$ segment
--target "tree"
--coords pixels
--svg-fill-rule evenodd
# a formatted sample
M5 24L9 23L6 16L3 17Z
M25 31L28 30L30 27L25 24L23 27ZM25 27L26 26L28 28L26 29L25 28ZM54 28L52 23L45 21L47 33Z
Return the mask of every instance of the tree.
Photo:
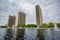
M33 24L27 24L26 27L37 27L37 25Z
M58 28L60 28L60 23L56 23Z
M22 25L22 27L27 27L27 25Z
M0 28L7 28L7 26L3 25L5 26L0 26Z
M21 27L19 26L21 25L17 25L17 28Z
M13 27L11 26L13 25L8 25L9 28Z
M44 23L42 23L41 26L43 28L48 28L48 24Z
M54 27L54 23L50 22L48 25L50 26L47 27L52 28Z

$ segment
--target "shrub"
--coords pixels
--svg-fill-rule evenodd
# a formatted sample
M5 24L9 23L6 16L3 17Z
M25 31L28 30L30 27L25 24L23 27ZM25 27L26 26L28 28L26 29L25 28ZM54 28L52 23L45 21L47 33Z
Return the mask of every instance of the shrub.
M51 28L54 28L54 23L50 22L48 25L50 26L47 27Z
M33 24L27 24L26 27L37 27L37 25Z
M48 24L44 23L42 23L41 26L43 28L48 28Z
M0 28L7 28L7 26L0 26Z
M22 27L27 27L27 25L22 25Z
M13 25L8 25L9 28L13 27L11 26Z
M58 28L60 28L60 23L56 23Z
M19 26L21 25L17 25L17 28L21 27Z

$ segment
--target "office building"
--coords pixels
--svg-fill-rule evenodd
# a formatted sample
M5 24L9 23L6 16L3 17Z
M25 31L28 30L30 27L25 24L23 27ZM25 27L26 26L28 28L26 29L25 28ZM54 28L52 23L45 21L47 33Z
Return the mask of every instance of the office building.
M8 25L15 25L16 17L14 16L9 15L8 21Z
M41 25L42 21L43 23L42 17L42 13L41 9L39 5L36 5L36 19L37 25Z
M18 15L18 20L17 25L21 25L19 26L25 25L26 17L25 13L21 12L19 12Z

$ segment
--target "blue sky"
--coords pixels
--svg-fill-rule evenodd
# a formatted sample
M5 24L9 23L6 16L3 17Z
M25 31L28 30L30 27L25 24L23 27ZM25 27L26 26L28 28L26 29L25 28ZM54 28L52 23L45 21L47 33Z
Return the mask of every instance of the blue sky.
M49 22L60 22L60 7L59 3L60 5L60 0L0 0L0 25L2 25L7 24L8 20L8 16L10 15L14 15L17 16L18 12L21 11L26 13L26 24L30 24L30 23L34 24L32 23L36 24L36 18L35 14L36 16L35 7L38 3L39 4L41 9L42 9L43 21L44 22L48 23Z

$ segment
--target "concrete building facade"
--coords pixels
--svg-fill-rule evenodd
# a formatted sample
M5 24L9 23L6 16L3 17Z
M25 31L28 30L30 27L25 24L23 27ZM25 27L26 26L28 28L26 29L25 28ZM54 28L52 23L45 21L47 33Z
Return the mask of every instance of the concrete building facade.
M41 25L41 24L43 21L42 17L42 13L41 9L39 5L36 5L36 21L37 25Z
M26 17L25 13L21 12L19 12L18 15L18 20L17 25L21 25L19 26L25 25Z
M8 21L8 25L15 25L16 17L14 16L9 15Z

